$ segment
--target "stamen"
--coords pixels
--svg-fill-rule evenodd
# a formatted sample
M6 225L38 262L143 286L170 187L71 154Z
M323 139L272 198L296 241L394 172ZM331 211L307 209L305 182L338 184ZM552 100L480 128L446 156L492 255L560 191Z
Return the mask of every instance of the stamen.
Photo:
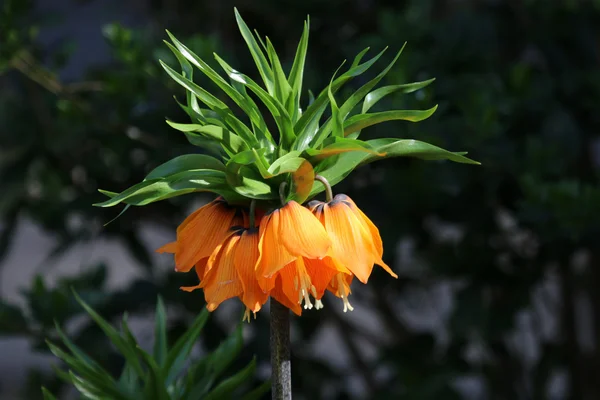
M347 297L346 296L342 296L342 298L344 306L343 312L346 313L348 310L353 311L354 309L351 305Z
M248 323L250 323L250 309L246 307L243 318L243 322L247 320ZM254 318L256 318L256 314L254 312Z
M337 277L338 289L340 296L343 301L344 307L343 311L345 314L348 310L353 311L354 309L351 305L348 299L348 294L346 286L346 282L343 279L343 274L339 273L335 276Z
M316 299L315 304L315 309L319 310L323 308L324 308L324 306L321 300L320 299Z
M313 305L310 299L309 294L305 289L302 289L301 294L304 300L304 309L312 309L313 307Z

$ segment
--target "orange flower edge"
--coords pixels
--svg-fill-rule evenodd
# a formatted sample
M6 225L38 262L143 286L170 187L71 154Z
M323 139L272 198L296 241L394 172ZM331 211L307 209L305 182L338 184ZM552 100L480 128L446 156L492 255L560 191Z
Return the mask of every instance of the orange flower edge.
M339 193L329 203L317 202L311 202L309 206L314 215L320 220L331 240L332 244L330 254L333 259L345 267L363 283L367 283L369 277L375 264L379 265L395 278L398 276L382 261L383 249L381 238L378 229L364 214L348 196Z

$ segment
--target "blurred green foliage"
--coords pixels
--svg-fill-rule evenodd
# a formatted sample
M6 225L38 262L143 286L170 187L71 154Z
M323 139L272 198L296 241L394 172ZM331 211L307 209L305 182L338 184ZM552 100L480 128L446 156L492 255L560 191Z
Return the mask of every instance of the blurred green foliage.
M128 324L125 314L122 320L120 333L78 296L74 295L78 302L102 330L125 361L118 380L68 338L57 321L56 330L62 342L62 347L48 341L51 352L68 366L69 370L55 369L58 377L74 386L85 399L116 399L125 400L142 399L146 400L155 399L210 399L241 398L245 400L260 399L269 389L271 382L267 382L248 392L242 398L238 389L254 376L257 360L253 360L243 369L225 379L219 379L239 353L243 345L241 325L212 352L202 357L191 357L192 349L209 317L209 313L206 309L195 319L187 330L169 348L166 324L167 318L164 305L160 296L156 307L153 350L150 354L139 345ZM47 388L42 388L45 400L52 400L56 399ZM233 397L236 391L238 397Z
M80 242L109 237L119 239L146 269L144 276L116 293L103 288L104 272L91 266L82 276L47 287L41 277L24 290L29 310L21 310L5 298L0 302L0 335L25 335L37 342L39 351L47 351L42 340L57 334L51 321L68 322L79 314L68 287L73 286L106 319L150 310L159 292L168 306L186 315L201 312L200 297L178 293L177 288L192 277L159 272L139 236L143 221L175 229L194 195L132 209L107 227L101 226L116 214L89 206L102 198L96 188L128 188L156 166L174 156L192 151L184 138L165 124L163 119L186 120L173 98L185 94L159 69L158 58L168 60L168 50L161 42L167 28L207 61L215 49L239 70L253 71L252 62L235 27L232 9L236 5L248 24L271 38L289 68L306 13L311 16L311 42L307 62L306 88L322 88L340 63L370 45L372 49L408 47L382 84L424 80L435 77L437 81L413 95L390 96L372 108L424 108L439 102L437 113L420 124L390 122L363 132L368 137L416 138L449 149L465 149L483 165L478 167L412 160L389 160L357 170L352 178L334 188L351 196L380 228L386 248L385 258L401 277L393 282L376 273L368 286L353 286L356 303L371 310L379 325L361 324L357 313L342 316L339 305L328 303L321 313L309 313L294 322L293 383L299 398L345 399L357 395L356 385L365 388L366 398L423 400L438 399L591 399L600 398L600 235L600 116L595 109L600 100L600 2L577 0L540 1L342 0L293 2L271 0L209 3L184 0L148 3L143 30L111 24L102 31L113 52L111 63L86 70L81 81L62 81L59 72L74 50L67 40L64 48L41 46L36 35L46 22L29 1L4 0L0 22L0 187L0 255L6 255L20 218L29 218L58 239L54 257ZM116 375L124 362L91 323L70 338ZM307 347L325 327L339 333L345 368L335 367ZM257 353L258 363L268 361L267 318L261 314L249 327L253 332L239 360ZM448 287L448 311L436 313L435 330L411 324L406 313L424 314L428 308L442 306L434 301L441 287ZM39 386L42 382L55 394L61 388L58 380L33 372L22 398L40 398ZM226 335L224 327L211 319L204 328L203 345L213 350ZM470 397L460 383L465 378L477 378L482 385L481 397ZM530 342L512 340L515 329L523 330L523 313L528 315ZM169 338L182 334L189 320L177 317L170 326ZM556 376L565 373L568 381L563 393L557 389ZM372 357L362 350L366 341L373 347ZM544 327L550 319L556 323L549 334ZM356 89L365 81L357 80L349 84ZM85 223L68 223L76 215Z

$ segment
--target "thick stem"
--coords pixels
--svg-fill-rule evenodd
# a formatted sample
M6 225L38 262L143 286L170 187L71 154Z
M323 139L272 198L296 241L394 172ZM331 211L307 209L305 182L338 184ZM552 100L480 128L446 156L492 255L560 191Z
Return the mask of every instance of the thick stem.
M290 340L290 316L288 308L283 305L273 298L271 298L270 305L270 344L272 372L272 400L292 400L291 379Z

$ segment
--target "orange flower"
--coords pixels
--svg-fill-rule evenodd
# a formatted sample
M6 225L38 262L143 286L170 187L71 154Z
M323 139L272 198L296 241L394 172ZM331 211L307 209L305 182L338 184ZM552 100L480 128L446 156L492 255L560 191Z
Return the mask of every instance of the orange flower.
M391 275L397 279L397 275L382 260L383 250L382 241L377 228L349 197L343 194L337 194L330 203L312 202L309 206L314 215L320 220L331 240L332 244L330 253L333 259L343 265L363 283L367 283L374 264L380 265Z
M203 259L209 257L218 245L222 243L229 233L232 227L244 223L236 208L230 207L221 197L198 209L184 220L177 229L177 240L158 249L157 252L162 253L175 253L176 272L187 272Z
M312 259L321 259L326 256L331 243L326 231L311 212L294 201L290 201L284 206L274 211L263 218L260 224L259 259L257 265L257 276L270 277L285 266L301 257Z
M304 299L304 309L313 307L310 297L311 293L316 299L320 300L330 280L339 270L330 258L325 258L331 245L331 241L321 223L313 216L311 212L294 201L290 201L283 207L275 210L263 218L260 225L259 257L256 268L258 282L261 288L270 293L276 299L299 315L301 310L298 306ZM342 271L347 271L344 267L340 267ZM317 306L321 305L319 300Z

